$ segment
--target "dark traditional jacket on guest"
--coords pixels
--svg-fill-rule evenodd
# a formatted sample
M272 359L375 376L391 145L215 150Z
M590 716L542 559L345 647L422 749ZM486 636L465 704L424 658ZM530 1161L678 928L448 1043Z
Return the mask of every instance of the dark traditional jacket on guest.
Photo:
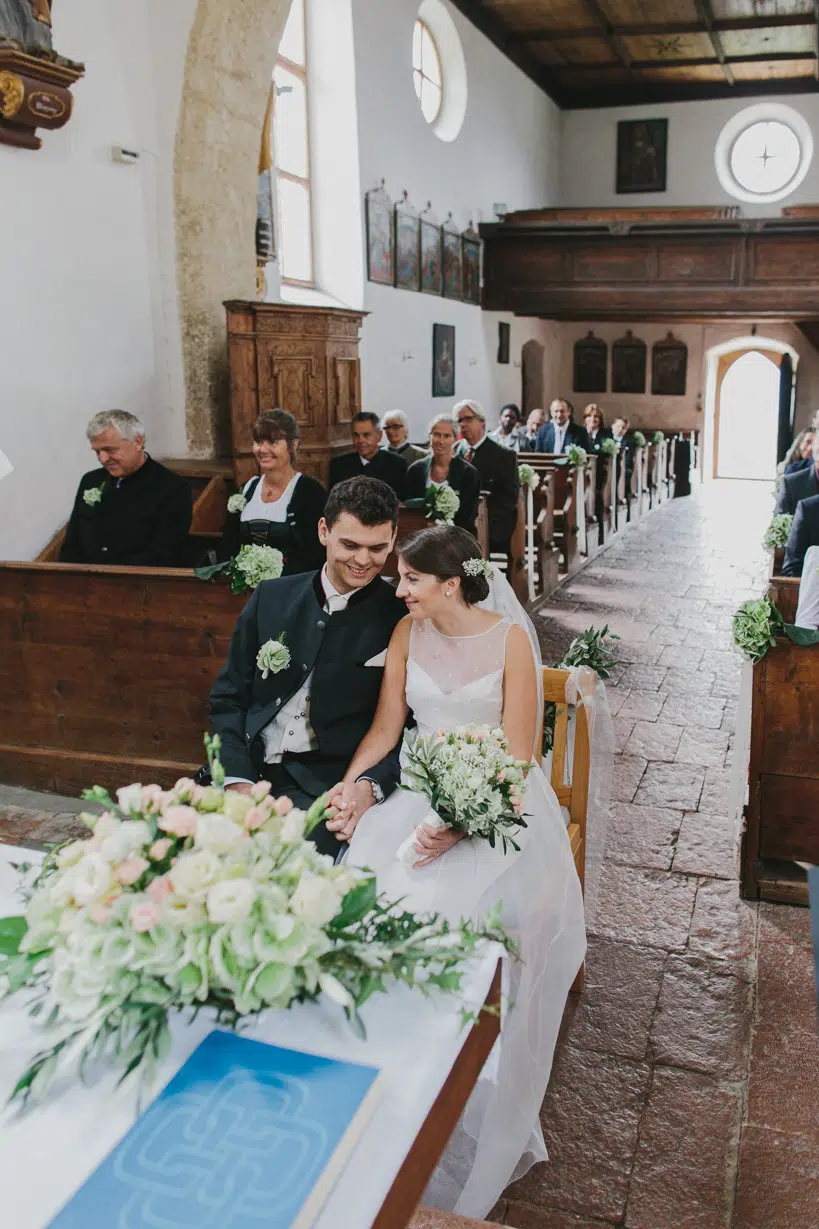
M797 505L785 552L782 572L784 576L798 577L802 575L805 557L809 547L819 545L819 494L800 501Z
M454 518L454 523L474 534L476 517L480 495L480 478L477 470L473 465L466 462L463 457L456 454L451 459L447 482L458 493L460 500L460 506ZM424 498L432 464L432 456L427 457L410 465L407 476L406 498Z
M784 473L786 476L792 473L797 472L810 466L815 464L813 457L796 460L789 463L785 468Z
M353 452L339 456L333 459L330 466L329 489L344 480L353 477L366 476L376 478L384 482L394 490L399 499L403 499L405 494L407 466L403 458L386 449L380 449L369 463L364 464L358 454Z
M782 478L777 497L775 510L777 514L784 513L794 515L799 501L819 494L819 481L817 477L815 464L793 473Z
M423 460L428 454L428 450L408 441L396 448L388 448L386 451L402 459L408 467L419 460Z
M586 451L592 451L586 429L569 420L566 430L563 443L564 452L571 446L583 447ZM554 453L556 425L551 420L539 429L536 441L536 451L543 453Z
M517 455L485 435L478 447L473 448L462 441L461 454L478 472L480 480L480 491L487 493L487 508L490 550L506 553L517 521L519 481Z
M366 666L367 661L385 651L396 624L406 615L406 604L396 597L395 589L379 577L351 596L346 609L330 615L324 611L325 600L320 571L260 583L240 615L231 640L228 658L210 693L211 729L221 737L221 758L227 776L257 781L264 773L264 749L261 732L300 688L312 670L310 722L318 741L318 749L302 754L286 753L281 763L291 777L314 799L342 778L375 713L384 672L383 666ZM291 658L286 668L264 679L255 659L262 645L283 635ZM400 775L398 748L365 774L380 785L386 797L397 785Z
M182 566L192 515L192 497L189 482L148 456L137 472L121 479L112 478L103 467L85 473L80 483L60 554L60 562L153 567ZM100 502L87 503L84 498L85 491L102 487Z
M613 435L611 429L607 428L602 428L598 430L597 434L593 439L591 433L586 432L588 440L588 445L582 445L590 451L596 453L600 453L603 440L608 439L612 439Z
M220 558L227 559L235 556L241 546L250 543L268 545L280 550L284 557L283 576L312 571L323 566L325 559L325 551L318 538L317 526L325 507L327 494L320 482L303 473L293 489L285 522L275 522L262 519L241 520L241 512L227 513L223 528L223 537ZM245 489L245 499L249 502L256 491L261 478L255 478Z

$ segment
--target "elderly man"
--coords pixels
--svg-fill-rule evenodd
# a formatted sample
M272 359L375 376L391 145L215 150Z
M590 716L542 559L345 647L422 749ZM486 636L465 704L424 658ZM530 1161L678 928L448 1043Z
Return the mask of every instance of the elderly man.
M781 479L776 502L776 514L785 513L795 515L800 501L819 495L819 433L814 437L813 450L813 462L809 466L786 475Z
M591 447L586 430L572 421L573 407L567 399L557 398L550 405L551 420L538 430L535 451L554 454L565 453L571 446L579 446L589 451Z
M426 459L428 453L426 449L413 444L409 440L408 420L406 415L401 409L396 409L384 415L381 423L381 427L388 441L388 451L392 454L402 458L408 467L416 461Z
M547 412L542 408L537 408L532 410L528 416L523 434L524 436L521 451L526 452L535 452L538 430L548 421L547 416Z
M381 449L382 432L377 415L371 412L360 412L353 416L351 424L353 452L336 457L331 461L329 479L330 490L340 482L352 477L365 476L376 478L389 485L401 501L405 496L407 465L403 458L386 449Z
M478 470L482 492L486 492L490 551L508 553L517 518L519 482L516 454L487 436L485 414L480 404L473 400L465 400L456 404L452 413L458 423L462 439L460 455Z
M88 424L86 435L102 466L87 473L81 479L60 555L61 562L149 567L181 566L192 515L191 489L187 481L150 457L145 450L145 429L133 414L119 409L96 414Z

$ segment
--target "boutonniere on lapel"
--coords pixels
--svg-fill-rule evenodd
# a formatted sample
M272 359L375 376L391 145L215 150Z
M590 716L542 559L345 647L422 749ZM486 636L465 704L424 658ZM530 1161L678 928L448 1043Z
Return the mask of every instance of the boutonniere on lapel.
M104 484L99 485L101 486L86 489L83 494L83 500L87 506L94 506L101 502L104 490Z
M261 670L264 681L270 673L277 673L285 669L289 666L291 659L289 651L285 645L285 634L283 631L278 638L268 640L261 646L256 659L257 667Z
M241 513L246 506L247 501L244 494L240 491L232 495L227 502L227 511L230 513Z

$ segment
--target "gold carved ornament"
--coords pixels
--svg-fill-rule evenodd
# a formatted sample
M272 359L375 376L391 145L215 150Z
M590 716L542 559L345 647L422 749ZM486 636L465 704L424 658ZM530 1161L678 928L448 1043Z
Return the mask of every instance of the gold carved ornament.
M17 75L9 71L0 71L0 115L3 119L10 120L19 112L23 102L25 91L22 79Z

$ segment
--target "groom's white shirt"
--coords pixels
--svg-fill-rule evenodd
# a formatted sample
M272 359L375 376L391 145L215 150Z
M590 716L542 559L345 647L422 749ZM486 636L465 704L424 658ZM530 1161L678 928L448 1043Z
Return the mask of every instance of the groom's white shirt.
M302 686L280 710L274 718L261 732L265 750L265 763L279 763L285 753L302 754L318 748L318 741L310 722L310 696L313 674L311 670ZM331 615L346 608L351 594L341 594L330 582L325 564L321 574L321 581L326 599L323 609ZM248 781L247 777L226 777L225 785Z

